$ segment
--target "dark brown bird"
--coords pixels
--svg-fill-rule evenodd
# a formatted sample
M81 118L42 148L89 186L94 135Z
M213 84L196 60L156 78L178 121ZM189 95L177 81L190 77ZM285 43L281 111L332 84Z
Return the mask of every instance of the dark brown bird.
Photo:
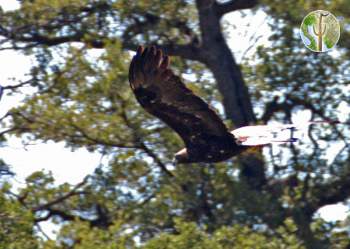
M131 88L135 95L137 100L146 111L163 121L180 135L184 142L186 147L175 154L175 161L179 163L210 162L219 162L227 159L243 151L245 147L237 144L235 137L227 128L220 118L212 108L199 97L194 94L191 90L187 88L179 77L175 75L169 67L169 57L163 55L162 51L154 47L143 49L143 47L139 47L136 54L131 61L129 72L129 79Z

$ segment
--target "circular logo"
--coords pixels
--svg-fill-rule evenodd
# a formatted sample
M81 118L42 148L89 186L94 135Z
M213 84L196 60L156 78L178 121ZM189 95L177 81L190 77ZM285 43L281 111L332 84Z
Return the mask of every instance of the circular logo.
M331 50L337 43L339 39L340 35L340 26L339 22L335 16L328 11L320 10L315 11L311 12L304 18L302 23L300 27L300 35L302 40L306 47L315 52L325 52Z

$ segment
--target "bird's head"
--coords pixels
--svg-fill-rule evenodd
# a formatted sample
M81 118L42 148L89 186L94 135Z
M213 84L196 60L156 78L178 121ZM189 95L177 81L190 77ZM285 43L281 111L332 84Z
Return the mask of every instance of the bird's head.
M177 152L174 156L174 162L177 163L187 163L191 162L186 148L183 149Z

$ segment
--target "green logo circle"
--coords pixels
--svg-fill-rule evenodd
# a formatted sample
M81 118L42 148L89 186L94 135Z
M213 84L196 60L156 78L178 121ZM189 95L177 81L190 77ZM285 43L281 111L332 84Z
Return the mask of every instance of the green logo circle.
M304 18L302 23L300 27L300 35L303 42L306 47L315 52L325 52L331 50L337 43L339 39L340 35L340 26L339 22L335 16L328 11L320 10L315 11L311 12Z

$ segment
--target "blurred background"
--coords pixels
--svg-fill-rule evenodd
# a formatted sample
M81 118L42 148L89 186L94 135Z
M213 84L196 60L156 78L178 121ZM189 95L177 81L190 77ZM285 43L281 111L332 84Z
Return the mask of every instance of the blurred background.
M349 122L350 86L350 0L323 1L231 0L226 1L204 0L141 1L108 0L61 1L49 0L2 0L0 4L0 84L6 88L0 104L1 131L0 172L0 248L170 248L350 248L349 220L350 172ZM293 123L316 120L345 122L339 125L327 124L309 127L301 141L295 144L276 145L250 150L225 162L213 164L173 165L173 154L183 147L181 139L162 122L146 113L138 104L129 88L127 68L138 44L155 45L171 55L172 69L183 78L187 86L215 108L230 129L253 124ZM307 14L317 9L328 10L338 18L341 27L340 40L333 50L317 54L307 49L300 38L300 25Z

